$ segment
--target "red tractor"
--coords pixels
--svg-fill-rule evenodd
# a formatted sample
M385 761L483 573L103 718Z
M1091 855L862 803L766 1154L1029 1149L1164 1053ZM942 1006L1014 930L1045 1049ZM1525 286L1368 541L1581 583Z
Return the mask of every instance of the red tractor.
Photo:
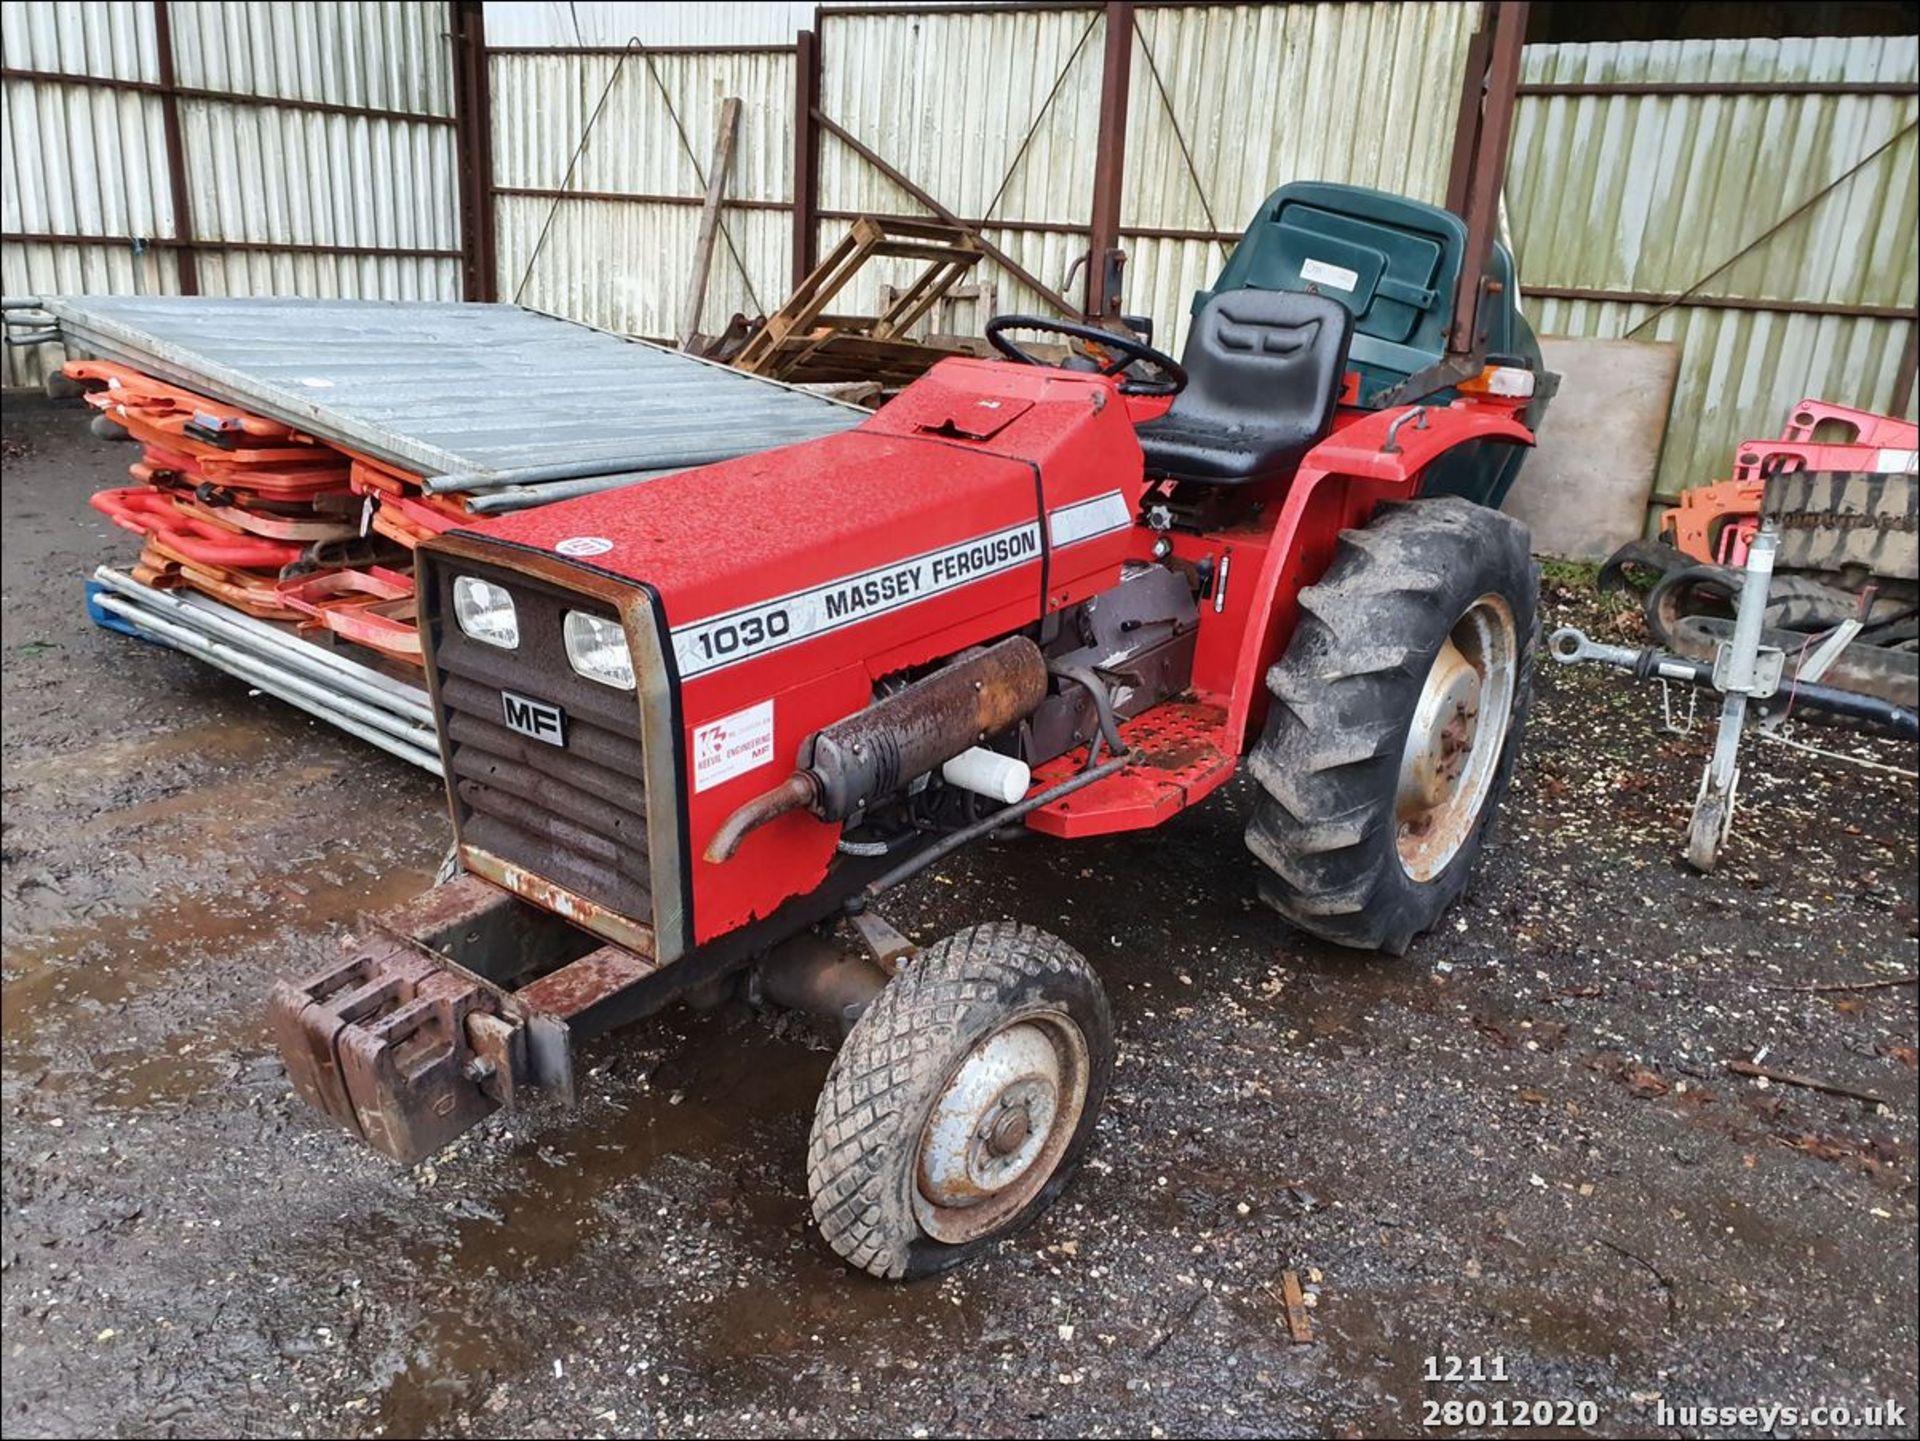
M1219 789L1244 761L1258 784L1246 842L1265 867L1264 898L1297 927L1347 946L1401 953L1460 893L1515 762L1535 649L1537 580L1524 528L1495 511L1552 383L1515 308L1510 257L1490 256L1473 352L1447 355L1443 338L1467 237L1446 211L1347 187L1293 185L1269 200L1214 290L1201 297L1182 361L1108 329L1014 316L993 321L988 336L1004 360L949 359L849 432L474 526L420 548L421 624L455 826L459 875L374 923L373 938L338 965L276 988L273 1021L300 1091L388 1155L417 1160L528 1087L570 1092L574 1043L680 999L708 1005L737 993L826 1015L846 1033L815 1114L806 1172L814 1214L830 1245L853 1265L895 1279L943 1270L1031 1219L1060 1191L1091 1138L1113 1066L1114 1030L1098 976L1068 944L1024 924L986 923L917 949L874 913L887 891L959 847L1016 824L1064 840L1157 826ZM1056 342L1046 360L1015 337L1038 333Z

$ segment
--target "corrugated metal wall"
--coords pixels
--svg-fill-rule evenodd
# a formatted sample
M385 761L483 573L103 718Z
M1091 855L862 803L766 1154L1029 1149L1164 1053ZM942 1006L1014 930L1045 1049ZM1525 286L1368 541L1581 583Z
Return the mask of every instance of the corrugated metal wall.
M984 12L821 15L821 110L962 218L987 221L984 236L1054 289L1062 290L1068 268L1087 250L1105 26L1102 10L1091 8ZM822 256L844 235L850 212L922 216L928 212L907 193L831 134L822 136L820 194ZM998 310L1053 313L1038 293L988 260L973 274L994 289ZM868 267L858 302L870 306L882 279L904 284L918 269L910 262L881 262ZM1030 128L1034 132L1023 156L1019 149Z
M1377 4L1142 7L1136 14L1122 219L1127 308L1155 316L1163 343L1183 344L1192 293L1212 280L1233 241L1208 238L1216 231L1237 237L1267 194L1290 179L1331 179L1438 199L1444 194L1466 44L1481 18L1478 4ZM1049 285L1077 300L1082 281L1066 284L1067 271L1087 252L1106 20L1099 8L821 15L822 109L956 213L977 220L994 200L985 235ZM822 211L925 212L909 195L831 135L822 141ZM1037 292L988 263L1000 308L1050 311ZM823 249L844 233L844 220L823 225ZM1015 158L1037 116L1040 120L1025 155ZM1182 154L1182 139L1193 158L1198 185Z
M1269 193L1290 180L1324 180L1363 185L1438 203L1444 200L1468 41L1481 22L1481 5L1461 3L1359 3L1315 5L1250 5L1139 9L1133 64L1121 230L1129 258L1124 280L1128 309L1155 316L1161 337L1183 344L1192 294L1212 282L1237 238ZM1224 231L1235 239L1175 238L1140 233L1144 230Z
M201 292L457 299L459 288L457 201L446 5L438 3L178 3L170 5L176 82L182 89L405 113L402 119L253 101L182 97L179 106L191 222ZM4 291L11 296L51 293L168 293L179 289L171 183L159 95L81 83L8 78L4 85ZM0 31L8 68L156 84L162 79L151 3L7 0L0 7ZM42 347L5 356L6 384L36 383L58 351Z
M702 201L723 102L732 95L743 101L728 195L724 231L716 242L701 329L717 332L736 310L755 315L782 303L790 281L793 54L738 51L647 55L494 53L490 58L499 296L618 331L661 339L675 336L691 275ZM584 134L587 138L569 181L567 168ZM604 93L606 106L587 128Z
M1530 316L1541 333L1676 341L1681 345L1681 372L1656 485L1665 494L1724 477L1740 439L1777 434L1788 407L1808 394L1870 409L1915 414L1915 396L1892 394L1902 352L1912 342L1916 284L1916 101L1912 95L1804 94L1523 96L1508 175L1509 208ZM1910 87L1920 75L1920 42L1911 37L1850 39L1700 41L1527 47L1522 84L1902 82ZM1660 312L1650 303L1540 297L1541 288L1678 295L1710 275L1688 302ZM1895 143L1804 213L1715 275L1719 267L1889 140ZM1808 306L1897 308L1906 318L1805 313ZM1714 308L1698 300L1729 297L1771 305L1764 309Z
M659 0L486 0L483 17L490 46L622 46L635 36L649 46L725 46L791 44L797 32L814 25L815 0L747 0L743 3L663 3Z
M0 249L0 287L8 297L52 293L167 293L177 288L172 256L139 245L139 240L172 233L173 220L159 101L147 93L8 80L0 88L6 135L0 153L0 223L9 239ZM158 63L150 6L143 3L12 3L0 4L0 45L7 67L155 82ZM6 348L3 381L8 386L39 382L42 355L58 355L52 347ZM23 235L131 236L135 240L111 245L14 240Z
M409 299L458 299L458 225L451 78L447 7L429 3L178 3L171 5L179 85L231 94L327 102L438 118L398 120L199 100L181 102L195 239L437 252L383 257L300 254L243 249L204 254L199 262L203 290L212 294L281 294Z

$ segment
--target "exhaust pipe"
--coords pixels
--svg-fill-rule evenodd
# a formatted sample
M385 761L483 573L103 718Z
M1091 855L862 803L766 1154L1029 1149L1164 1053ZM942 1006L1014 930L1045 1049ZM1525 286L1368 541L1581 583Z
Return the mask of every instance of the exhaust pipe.
M873 802L901 791L913 778L933 770L1031 714L1047 696L1048 675L1044 657L1032 640L1016 635L955 662L860 711L818 731L803 749L800 767L780 785L741 806L717 829L704 854L712 864L730 860L747 834L782 815L804 808L830 823L858 820Z

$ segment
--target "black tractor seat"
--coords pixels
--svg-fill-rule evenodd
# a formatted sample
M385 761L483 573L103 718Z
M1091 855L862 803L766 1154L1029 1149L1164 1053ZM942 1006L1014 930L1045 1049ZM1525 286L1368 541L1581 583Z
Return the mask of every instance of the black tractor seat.
M1336 300L1301 292L1239 289L1216 295L1197 316L1181 359L1190 380L1164 416L1135 427L1145 456L1147 477L1201 485L1238 486L1290 479L1307 452L1328 434L1338 403L1353 327L1352 314Z

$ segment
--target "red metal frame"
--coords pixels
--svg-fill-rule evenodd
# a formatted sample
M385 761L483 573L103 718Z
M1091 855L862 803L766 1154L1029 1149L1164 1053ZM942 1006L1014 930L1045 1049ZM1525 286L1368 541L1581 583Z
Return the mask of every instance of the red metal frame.
M417 665L423 651L415 617L415 590L413 576L372 565L364 570L339 570L283 582L276 588L281 603L309 618L308 624L323 628L343 638Z
M695 944L726 934L819 887L833 859L841 828L799 810L750 833L732 860L711 864L700 855L725 818L786 774L810 734L868 704L878 681L1032 624L1116 585L1125 561L1150 557L1156 535L1136 522L1148 486L1134 420L1158 406L1119 395L1115 381L1093 375L954 358L941 363L855 431L489 521L465 534L537 552L542 568L573 553L598 576L620 576L658 593L679 669L677 698ZM1340 411L1335 428L1288 481L1271 486L1243 526L1202 534L1171 532L1176 561L1214 560L1216 583L1201 613L1192 694L1136 717L1122 732L1141 757L1125 770L1035 814L1029 823L1047 834L1081 836L1158 825L1227 780L1265 717L1265 671L1293 631L1299 590L1325 571L1341 529L1363 524L1381 501L1418 495L1425 469L1454 446L1483 441L1532 444L1514 401L1476 396L1420 410ZM699 646L812 604L808 599L855 576L923 572L945 548L1017 533L1049 538L994 572L785 641L719 660ZM708 785L699 780L697 740L702 728L772 705L766 761ZM1059 518L1081 506L1114 518L1111 527L1079 536ZM1077 757L1041 768L1036 785L1079 762Z
M1781 434L1781 440L1796 442L1812 442L1821 423L1833 422L1852 428L1850 444L1880 448L1913 449L1920 430L1913 422L1808 398L1801 401L1794 407Z

